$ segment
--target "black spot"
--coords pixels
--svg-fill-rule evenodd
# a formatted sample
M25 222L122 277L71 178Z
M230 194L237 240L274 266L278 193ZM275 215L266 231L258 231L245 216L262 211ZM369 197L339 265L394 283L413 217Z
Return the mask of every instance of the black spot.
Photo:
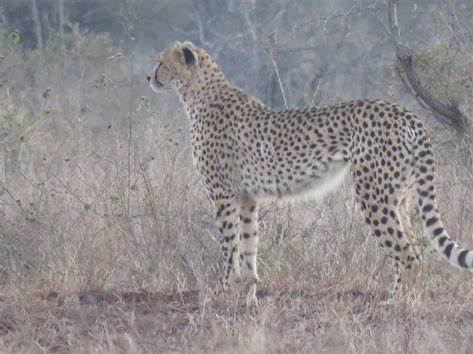
M222 213L225 208L225 206L223 203L218 209L216 214L217 218L221 216Z
M428 227L429 227L436 223L438 220L438 218L437 217L433 217L428 219L427 218L426 225Z
M468 250L464 250L459 254L458 258L458 262L461 267L465 268L469 268L467 264L466 263L466 257L469 252Z
M448 259L449 257L450 259L451 252L454 246L454 242L452 242L448 245L447 245L444 251L444 252Z
M442 227L438 227L440 228L436 228L433 232L434 236L438 236L444 232L444 228Z
M422 211L426 213L431 211L432 209L433 211L433 205L429 204L425 205L422 209Z
M443 246L446 241L448 238L447 236L444 236L440 238L439 241L438 240L440 246Z
M424 197L428 197L429 193L426 191L421 191L419 192L420 196Z

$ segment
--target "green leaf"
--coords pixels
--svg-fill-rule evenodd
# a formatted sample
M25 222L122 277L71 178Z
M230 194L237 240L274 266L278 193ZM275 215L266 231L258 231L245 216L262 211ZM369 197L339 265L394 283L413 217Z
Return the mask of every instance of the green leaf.
M147 272L151 274L155 273L156 272L156 268L154 264L150 264L147 268Z
M10 41L15 45L19 44L21 40L21 38L18 32L12 32L11 34L10 32L9 38L10 36Z

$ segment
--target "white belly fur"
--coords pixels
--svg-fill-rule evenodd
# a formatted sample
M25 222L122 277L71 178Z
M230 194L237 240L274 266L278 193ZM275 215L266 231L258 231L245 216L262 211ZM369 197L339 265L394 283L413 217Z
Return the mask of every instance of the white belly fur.
M301 191L293 194L288 197L293 198L299 199L300 198L306 199L315 200L319 199L329 192L333 191L342 184L350 166L350 163L341 161L339 162L332 162L329 171L323 175L313 184L306 190Z
M266 201L272 201L276 200L281 201L288 201L301 199L306 200L317 200L324 196L325 194L334 190L343 183L345 177L350 167L350 163L342 161L335 161L331 163L328 171L313 182L297 190L293 190L292 192L278 197L274 196L264 196L258 197L258 200L265 202Z

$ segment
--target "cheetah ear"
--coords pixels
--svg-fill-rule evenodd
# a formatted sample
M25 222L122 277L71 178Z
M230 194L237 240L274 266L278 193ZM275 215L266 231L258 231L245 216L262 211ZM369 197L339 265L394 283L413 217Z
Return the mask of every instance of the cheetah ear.
M196 52L195 47L191 42L184 42L182 45L182 57L184 62L187 66L196 65L197 63L198 57Z
M183 53L185 62L187 65L191 65L195 63L195 57L193 52L188 48L183 48Z

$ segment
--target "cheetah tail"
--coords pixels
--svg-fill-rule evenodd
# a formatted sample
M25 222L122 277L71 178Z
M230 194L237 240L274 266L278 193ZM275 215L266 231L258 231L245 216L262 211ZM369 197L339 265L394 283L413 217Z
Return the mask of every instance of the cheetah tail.
M456 267L460 268L473 269L473 251L461 248L455 241L450 238L442 222L436 201L435 187L434 182L434 174L435 170L433 152L429 139L426 134L418 139L416 146L416 175L417 185L418 205L424 229L424 233L428 235L435 248L441 255L445 256L450 263Z

